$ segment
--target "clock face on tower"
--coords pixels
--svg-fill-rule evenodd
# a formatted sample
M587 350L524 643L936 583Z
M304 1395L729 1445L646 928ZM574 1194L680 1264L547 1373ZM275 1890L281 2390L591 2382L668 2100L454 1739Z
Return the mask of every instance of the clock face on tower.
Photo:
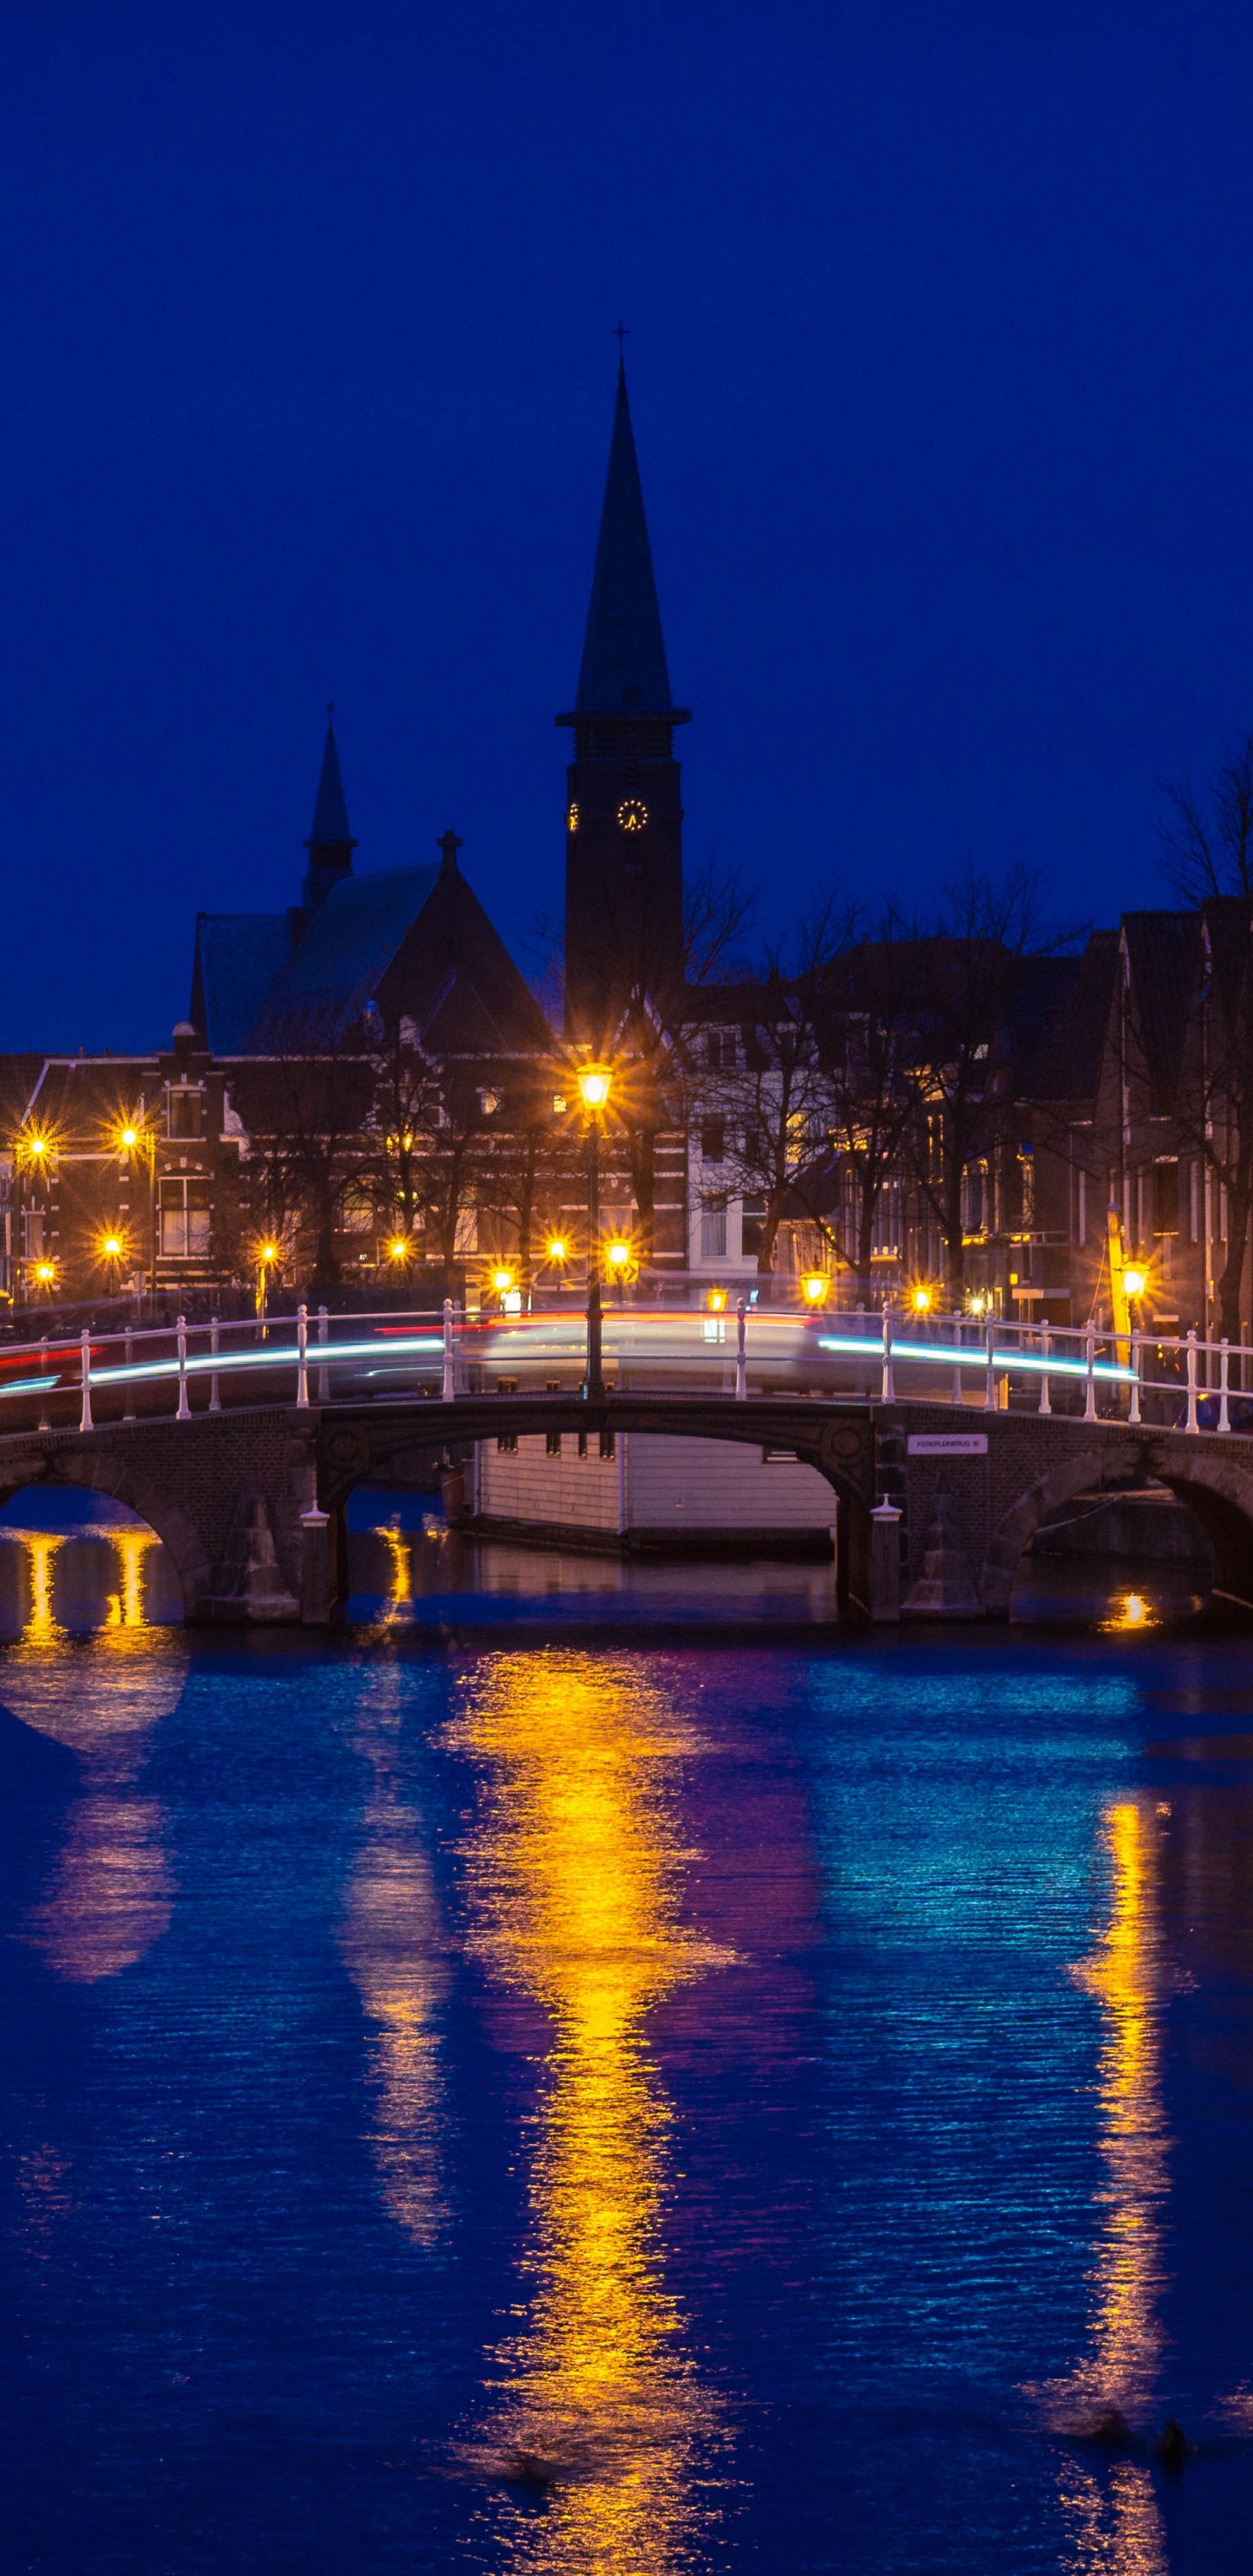
M648 821L648 810L646 805L638 799L631 798L624 801L617 810L616 818L619 828L627 832L638 832L646 828Z

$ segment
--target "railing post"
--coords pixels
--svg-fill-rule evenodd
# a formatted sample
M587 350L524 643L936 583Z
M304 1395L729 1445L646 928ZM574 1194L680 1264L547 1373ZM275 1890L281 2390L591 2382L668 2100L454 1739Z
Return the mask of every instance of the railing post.
M216 1367L211 1374L209 1410L212 1414L221 1412L220 1383ZM211 1319L210 1344L212 1357L216 1362L219 1352L219 1319L215 1316Z
M446 1298L443 1303L443 1357L442 1400L448 1402L453 1400L455 1393L454 1362L453 1315L452 1301Z
M1187 1378L1188 1396L1186 1430L1190 1433L1199 1433L1199 1424L1197 1404L1198 1386L1197 1359L1197 1335L1195 1326L1189 1329L1187 1336Z
M1140 1372L1142 1341L1142 1334L1138 1328L1132 1331L1130 1339L1130 1363L1132 1374L1129 1402L1129 1423L1137 1427L1141 1421L1141 1391Z
M990 1316L986 1328L986 1373L984 1410L996 1410L996 1385L994 1360L995 1350L995 1318Z
M318 1402L324 1404L329 1401L329 1368L324 1362L318 1369ZM318 1308L318 1340L320 1349L324 1349L328 1341L328 1309L324 1303Z
M307 1355L307 1305L301 1301L297 1310L297 1382L296 1409L309 1409Z
M82 1394L80 1428L85 1433L93 1428L90 1388L90 1333L85 1327L81 1333L81 1388Z
M1095 1367L1095 1352L1096 1336L1094 1323L1090 1320L1087 1326L1085 1339L1086 1351L1086 1395L1084 1420L1097 1421Z
M1229 1405L1229 1340L1224 1335L1220 1348L1220 1400L1218 1428L1221 1433L1230 1432Z
M746 1301L742 1295L737 1302L736 1384L735 1389L736 1399L742 1401L747 1400L746 1359Z
M892 1353L892 1322L890 1305L885 1298L882 1317L882 1367L881 1400L885 1402L894 1402L895 1398Z
M1050 1334L1048 1322L1042 1319L1041 1326L1041 1353L1042 1361L1039 1412L1044 1415L1051 1414L1051 1401L1048 1366L1050 1343Z
M124 1364L128 1373L132 1370L134 1363L134 1334L129 1324L125 1333L124 1352ZM124 1400L124 1421L133 1422L136 1418L134 1402L134 1388L128 1377Z
M593 1275L588 1284L586 1318L586 1370L583 1394L589 1401L599 1401L604 1397L605 1389L603 1373L601 1284L598 1276Z
M190 1418L187 1377L187 1340L185 1316L180 1314L177 1320L177 1339L179 1394L177 1418L182 1421Z

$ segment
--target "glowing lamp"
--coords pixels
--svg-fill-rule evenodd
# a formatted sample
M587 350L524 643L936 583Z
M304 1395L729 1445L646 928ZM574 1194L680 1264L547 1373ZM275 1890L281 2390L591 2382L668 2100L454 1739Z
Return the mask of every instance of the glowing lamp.
M138 1132L134 1126L128 1125L121 1130L120 1142L127 1151L132 1150L138 1141Z
M580 1067L577 1076L580 1094L585 1107L594 1111L602 1108L607 1104L612 1080L612 1069L609 1065L592 1063Z
M266 1243L261 1246L260 1259L263 1265L271 1265L279 1259L278 1247L272 1243Z
M35 1278L41 1285L51 1285L55 1280L56 1274L55 1267L52 1263L45 1261L37 1264L35 1268Z
M915 1312L924 1314L930 1311L932 1304L932 1294L929 1288L920 1285L913 1290L911 1302Z
M407 1256L409 1247L406 1238L398 1236L390 1241L388 1247L388 1257L394 1262L403 1261Z
M44 1156L47 1150L46 1139L40 1136L34 1136L29 1141L29 1151L33 1159L38 1160Z
M494 1291L504 1297L512 1288L514 1283L513 1273L509 1268L501 1266L494 1269L491 1274L491 1284Z
M629 1264L631 1256L631 1248L628 1242L621 1240L613 1240L606 1246L606 1256L610 1267L616 1270L622 1270Z
M815 1307L824 1303L829 1292L830 1283L828 1275L816 1272L805 1275L801 1283L803 1296L808 1304Z
M708 1301L710 1310L716 1313L722 1312L725 1308L727 1303L727 1294L725 1290L718 1288L710 1290Z
M119 1236L111 1234L103 1238L102 1249L105 1258L112 1260L121 1259L123 1247Z
M1138 1301L1143 1296L1147 1286L1147 1274L1142 1268L1132 1267L1124 1270L1124 1286L1127 1296Z
M560 1235L551 1237L546 1248L548 1261L555 1263L563 1263L568 1257L568 1241Z

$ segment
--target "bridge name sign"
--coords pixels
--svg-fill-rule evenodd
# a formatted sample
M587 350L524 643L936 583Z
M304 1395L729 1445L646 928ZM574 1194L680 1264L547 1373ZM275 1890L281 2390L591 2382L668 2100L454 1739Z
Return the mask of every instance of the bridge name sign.
M913 1456L982 1456L987 1454L988 1440L986 1433L910 1434L908 1440L908 1455Z

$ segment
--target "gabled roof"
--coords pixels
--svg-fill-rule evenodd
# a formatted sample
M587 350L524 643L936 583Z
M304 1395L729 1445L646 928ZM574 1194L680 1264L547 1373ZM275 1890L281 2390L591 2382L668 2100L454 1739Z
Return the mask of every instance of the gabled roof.
M1040 1047L1031 1070L1031 1088L1039 1099L1095 1103L1118 966L1119 934L1113 929L1092 933L1079 959L1069 961L1073 973L1050 1029L1042 1032Z
M1153 1093L1163 1098L1173 1093L1179 1075L1188 1014L1198 968L1200 947L1200 915L1195 912L1157 910L1125 913L1121 925L1129 964L1132 997L1146 1077Z
M576 713L620 713L633 708L656 712L670 709L670 688L657 594L624 373L620 365L613 431L576 703Z
M1250 967L1250 934L1253 906L1246 897L1237 896L1211 898L1203 905L1202 918L1208 940L1214 990L1229 1028L1233 1025Z
M291 956L291 934L287 915L201 915L198 920L190 1019L214 1054L231 1055L242 1052L270 991Z
M258 1015L248 1041L251 1052L280 1052L308 1046L334 1047L350 1034L437 882L441 871L433 866L425 869L386 871L341 880L329 891Z

